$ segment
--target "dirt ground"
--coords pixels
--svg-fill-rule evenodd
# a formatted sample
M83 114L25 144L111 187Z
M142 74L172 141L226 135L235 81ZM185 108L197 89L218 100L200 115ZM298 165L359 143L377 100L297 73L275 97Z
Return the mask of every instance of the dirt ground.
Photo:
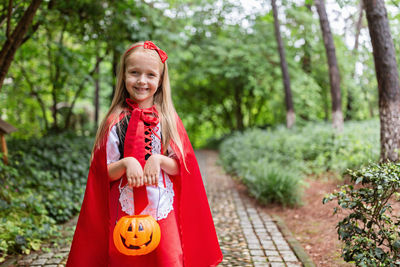
M322 200L327 194L331 193L341 185L347 181L342 181L329 174L324 174L324 177L311 177L305 180L307 185L304 189L303 201L303 205L295 208L284 208L279 205L257 205L271 215L276 215L283 219L288 228L290 229L294 237L298 240L317 266L330 267L343 267L354 266L354 264L344 262L341 256L341 243L338 239L336 224L346 215L342 214L333 215L333 209L338 203L334 201L322 205ZM393 209L393 215L400 216L400 201L392 200L391 202ZM242 193L247 193L245 186L237 182L238 189Z
M266 212L272 215L277 215L283 219L295 238L301 243L304 249L314 261L317 266L353 266L355 265L344 262L340 256L340 244L335 227L341 217L340 215L333 215L333 209L336 203L331 201L323 206L322 200L325 195L334 191L341 182L321 178L317 179L306 179L308 186L304 189L303 206L295 208L284 208L278 205L261 206ZM246 190L243 185L237 185L242 192Z

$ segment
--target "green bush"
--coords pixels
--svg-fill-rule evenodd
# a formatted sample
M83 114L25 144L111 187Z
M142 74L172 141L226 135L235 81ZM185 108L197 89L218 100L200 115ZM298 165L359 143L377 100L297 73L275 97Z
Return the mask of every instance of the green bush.
M279 203L291 206L301 203L301 174L294 168L283 168L275 162L268 162L264 160L250 163L249 164L247 171L243 176L243 181L248 188L251 195L252 195L262 203Z
M224 140L220 146L220 158L225 170L236 175L242 179L256 198L264 202L278 202L286 205L299 203L301 196L299 183L305 174L318 173L329 171L343 173L346 169L358 167L379 159L379 122L375 120L360 122L346 122L342 133L338 133L333 130L330 124L324 123L311 123L301 128L289 129L282 127L271 130L252 129L241 133L236 133ZM283 188L285 192L277 191L276 188Z
M220 148L220 157L224 167L229 173L233 173L240 177L249 189L250 193L263 203L267 203L274 202L286 205L294 205L300 203L301 195L301 187L299 186L302 179L302 175L300 170L304 167L299 159L301 154L293 144L297 142L297 136L291 136L287 140L287 142L283 142L282 136L278 134L272 135L261 130L256 129L243 133L238 133L227 139L223 142ZM289 153L281 153L286 150Z
M332 171L342 173L351 168L355 168L369 163L370 162L379 160L380 151L379 134L379 123L376 119L371 121L351 122L345 123L343 132L339 133L335 132L329 124L311 124L301 129L298 133L302 137L303 141L302 148L303 160L307 162L311 172L318 173L326 171Z
M30 249L36 250L44 240L59 235L57 223L65 222L73 216L78 213L83 196L88 172L90 154L93 138L78 136L71 134L45 136L40 139L21 140L15 139L8 142L10 154L10 165L5 165L0 160L0 181L2 185L0 189L0 213L1 217L0 224L0 263L9 253L29 253Z
M335 208L334 212L336 213L342 210L346 210L348 215L337 224L339 238L344 244L342 251L342 256L346 262L355 262L357 266L400 266L400 217L393 214L391 204L394 195L399 196L398 191L400 188L400 164L387 163L382 165L374 164L355 171L348 171L351 177L351 181L356 185L361 183L361 186L356 186L349 184L342 187L339 192L334 193L324 198L323 203L334 200L337 200L339 206Z

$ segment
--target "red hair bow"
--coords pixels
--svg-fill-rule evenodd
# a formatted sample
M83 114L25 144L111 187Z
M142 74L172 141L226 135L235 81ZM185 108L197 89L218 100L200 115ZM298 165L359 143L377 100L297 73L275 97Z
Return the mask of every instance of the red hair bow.
M156 50L159 55L162 62L163 64L167 59L168 57L166 53L155 45L153 42L149 41L145 41L143 45L140 45L134 46L127 50L127 52L128 52L133 49L137 47L142 46L146 49Z

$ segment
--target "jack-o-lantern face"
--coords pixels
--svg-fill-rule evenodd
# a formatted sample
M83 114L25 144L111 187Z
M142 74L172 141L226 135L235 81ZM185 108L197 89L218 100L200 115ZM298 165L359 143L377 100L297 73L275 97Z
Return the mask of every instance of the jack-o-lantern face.
M114 229L113 236L114 243L117 249L122 253L126 255L142 255L147 254L154 250L158 245L160 241L161 234L159 225L152 216L148 215L136 215L134 216L125 216L120 219L117 223Z

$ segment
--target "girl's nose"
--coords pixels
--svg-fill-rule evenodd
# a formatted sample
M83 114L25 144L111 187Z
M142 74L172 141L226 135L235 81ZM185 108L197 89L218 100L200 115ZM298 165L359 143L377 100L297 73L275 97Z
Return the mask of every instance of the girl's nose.
M146 78L145 75L140 75L138 79L137 83L142 84L146 82Z

